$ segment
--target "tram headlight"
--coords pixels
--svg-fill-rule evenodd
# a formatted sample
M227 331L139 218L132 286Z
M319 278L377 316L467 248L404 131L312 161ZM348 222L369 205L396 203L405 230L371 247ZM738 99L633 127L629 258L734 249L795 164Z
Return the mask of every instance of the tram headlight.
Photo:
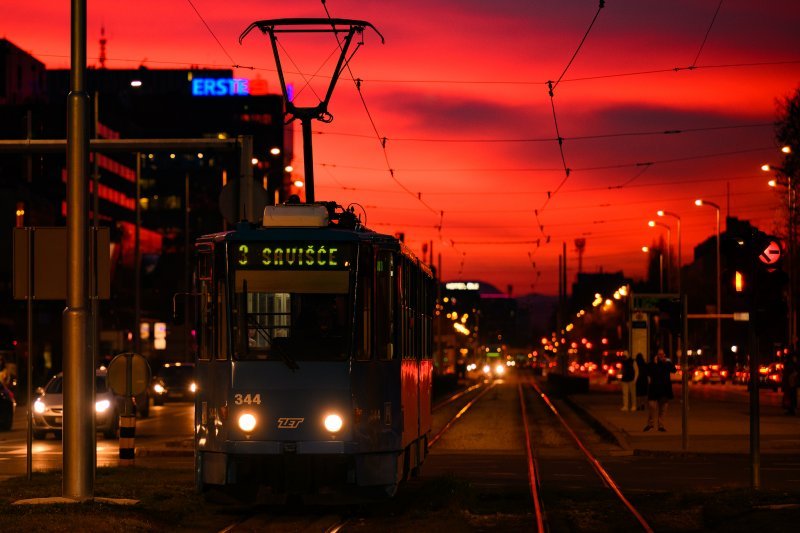
M483 372L488 375L491 371L491 368L489 364L483 366Z
M324 421L324 425L327 430L332 433L336 433L341 429L343 425L343 421L341 417L337 414L330 414L325 417Z
M239 428L248 433L253 431L256 425L256 420L255 416L249 413L245 413L239 416L238 422Z
M505 366L501 363L498 363L495 368L495 372L498 376L502 376L504 374L505 370Z
M97 413L102 413L108 410L110 406L111 405L109 400L101 400L96 402L95 407Z

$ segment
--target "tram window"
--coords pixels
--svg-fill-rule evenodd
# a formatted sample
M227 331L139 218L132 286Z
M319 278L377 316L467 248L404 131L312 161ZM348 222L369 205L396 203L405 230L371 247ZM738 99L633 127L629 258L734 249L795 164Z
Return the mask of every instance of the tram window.
M348 272L321 272L317 271L289 272L237 271L236 276L236 294L234 314L238 317L231 325L231 333L234 340L236 357L240 359L297 361L302 360L340 360L348 358L351 322Z
M372 353L371 345L372 329L372 288L369 277L361 277L359 285L359 293L358 304L360 309L361 317L360 323L356 326L359 333L360 341L357 346L356 357L359 360L370 360Z
M213 336L214 316L212 287L209 281L201 281L200 311L200 328L199 351L198 357L202 360L207 360L211 358L211 354L214 346Z
M197 267L198 278L202 281L208 281L212 279L213 249L210 247L206 249L199 250L198 257L198 269Z
M216 345L216 359L221 360L226 360L228 351L227 334L227 309L226 302L227 298L224 284L220 281L218 284L218 289L217 294L218 298L217 303L218 329L216 335L217 340Z
M376 318L375 322L376 338L376 349L378 358L384 360L392 360L394 355L394 280L394 268L393 255L388 252L380 252L376 264L376 294L375 303Z

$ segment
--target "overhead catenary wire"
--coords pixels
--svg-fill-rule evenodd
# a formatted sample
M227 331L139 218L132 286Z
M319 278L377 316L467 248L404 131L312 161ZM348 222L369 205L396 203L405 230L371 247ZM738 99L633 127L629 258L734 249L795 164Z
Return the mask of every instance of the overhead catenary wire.
M680 128L665 130L635 131L629 132L601 133L588 135L568 136L561 137L566 141L603 139L623 137L652 136L664 135L668 136L700 132L714 132L722 130L774 127L774 123L770 122L753 123L721 126L711 126L691 128ZM387 137L387 141L398 142L443 143L539 143L557 141L558 137L518 138L457 138ZM312 132L314 135L327 136L338 136L369 139L373 139L374 135L342 132L328 132L317 130Z

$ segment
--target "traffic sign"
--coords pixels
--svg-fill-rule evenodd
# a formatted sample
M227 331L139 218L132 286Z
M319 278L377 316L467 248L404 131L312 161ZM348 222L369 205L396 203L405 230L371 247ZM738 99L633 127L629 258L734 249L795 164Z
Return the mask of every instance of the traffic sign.
M763 263L767 265L771 265L777 263L781 256L781 251L780 244L774 240L770 240L766 247L762 250L759 256L759 260Z

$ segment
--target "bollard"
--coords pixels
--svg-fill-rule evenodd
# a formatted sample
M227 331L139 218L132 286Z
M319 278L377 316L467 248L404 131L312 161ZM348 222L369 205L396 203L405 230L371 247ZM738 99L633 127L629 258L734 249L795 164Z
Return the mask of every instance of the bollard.
M124 415L120 417L119 442L119 466L133 466L135 457L135 448L134 444L135 438L135 427L136 417Z

